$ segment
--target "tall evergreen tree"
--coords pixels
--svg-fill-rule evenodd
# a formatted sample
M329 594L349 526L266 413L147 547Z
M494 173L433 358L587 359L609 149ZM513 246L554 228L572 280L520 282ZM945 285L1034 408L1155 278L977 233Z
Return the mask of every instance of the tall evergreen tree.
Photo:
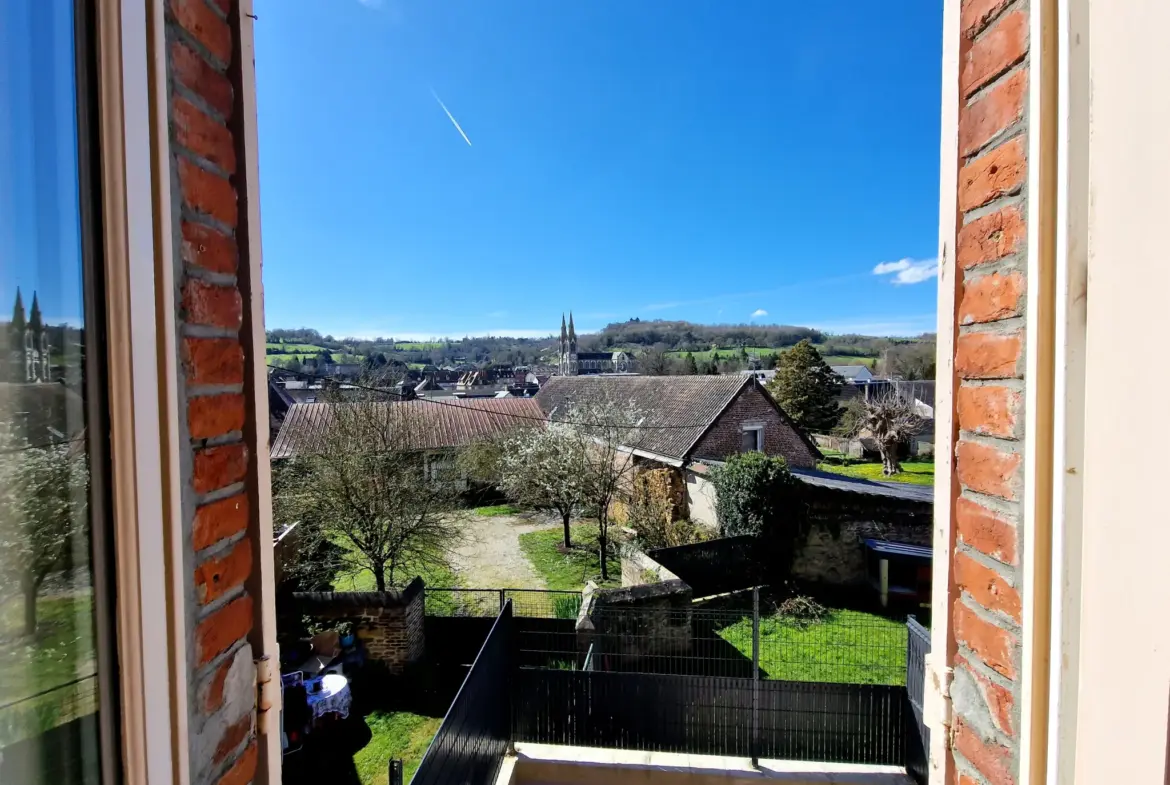
M684 375L698 375L699 372L696 361L692 353L688 351L684 358L683 371Z
M780 356L775 376L767 388L787 414L801 427L808 431L827 433L836 425L841 415L837 399L842 387L842 378L834 373L809 340L805 339Z

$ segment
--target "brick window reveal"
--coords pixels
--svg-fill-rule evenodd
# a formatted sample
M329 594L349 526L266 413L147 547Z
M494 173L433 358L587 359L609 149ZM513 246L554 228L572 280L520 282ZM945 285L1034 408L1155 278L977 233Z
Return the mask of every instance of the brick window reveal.
M953 519L956 542L951 567L954 586L950 610L957 653L951 696L956 717L951 742L957 781L1008 785L1018 778L1018 712L1022 590L1019 565L1024 429L1023 418L1026 297L1027 129L1029 18L1026 0L962 0L961 9L958 206L960 211L955 257L961 285L956 306L955 408L959 434L954 466L960 488Z
M244 392L246 344L241 340L244 300L237 277L241 254L238 151L242 146L238 122L239 72L231 68L238 53L234 0L166 0L167 87L172 164L172 219L181 376L175 381L185 428L183 495L192 539L185 547L190 590L187 600L188 633L192 640L189 679L190 781L195 785L252 781L257 767L255 670L248 638L253 626L254 600L244 588L252 570L255 547L247 525L253 513L246 489L249 464L255 457L243 434L249 413Z

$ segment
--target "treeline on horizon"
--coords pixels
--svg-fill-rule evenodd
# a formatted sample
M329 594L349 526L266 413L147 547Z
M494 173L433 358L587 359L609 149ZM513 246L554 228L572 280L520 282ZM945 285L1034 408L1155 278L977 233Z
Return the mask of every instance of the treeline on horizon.
M912 337L883 337L854 334L834 334L811 328L788 325L720 324L711 325L675 320L633 320L611 323L599 332L579 336L580 351L655 350L672 352L701 351L712 349L764 348L784 349L808 338L825 355L877 358L888 349L913 343L933 343L934 335L930 333ZM555 362L559 347L559 333L542 338L521 338L505 336L479 336L429 341L403 341L391 337L359 338L324 335L312 328L267 330L267 338L270 343L319 346L331 352L360 356L383 354L389 359L405 362L437 365L501 363L528 365ZM270 354L281 354L279 348L269 347Z

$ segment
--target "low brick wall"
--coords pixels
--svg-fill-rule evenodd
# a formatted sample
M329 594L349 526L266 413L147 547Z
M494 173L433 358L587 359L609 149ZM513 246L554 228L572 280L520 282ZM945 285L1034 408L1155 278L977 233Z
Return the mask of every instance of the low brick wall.
M416 577L409 585L401 589L384 592L307 592L290 594L288 601L297 612L319 619L347 620L354 623L355 633L365 649L370 659L384 663L392 673L400 673L406 665L421 660L425 652L425 588L422 579Z

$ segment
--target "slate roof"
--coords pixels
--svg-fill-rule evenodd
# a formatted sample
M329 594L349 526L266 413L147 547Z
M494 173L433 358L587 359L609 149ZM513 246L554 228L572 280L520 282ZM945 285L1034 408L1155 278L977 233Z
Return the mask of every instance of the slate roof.
M744 387L755 383L751 377L735 375L705 376L579 376L550 378L535 397L543 411L555 420L579 402L598 400L629 408L644 417L639 449L677 460L684 460L702 435Z
M545 417L539 406L533 398L478 398L474 399L444 398L440 401L419 400L366 404L398 408L404 415L417 413L425 427L418 429L419 438L415 448L421 450L445 449L467 446L480 439L503 433L518 427L538 425ZM333 406L349 405L342 403L298 403L291 407L271 448L270 457L275 460L295 455L301 434L328 427Z
M843 366L831 366L832 371L837 374L848 380L855 379L868 373L872 379L872 373L868 367L863 365L845 365Z

